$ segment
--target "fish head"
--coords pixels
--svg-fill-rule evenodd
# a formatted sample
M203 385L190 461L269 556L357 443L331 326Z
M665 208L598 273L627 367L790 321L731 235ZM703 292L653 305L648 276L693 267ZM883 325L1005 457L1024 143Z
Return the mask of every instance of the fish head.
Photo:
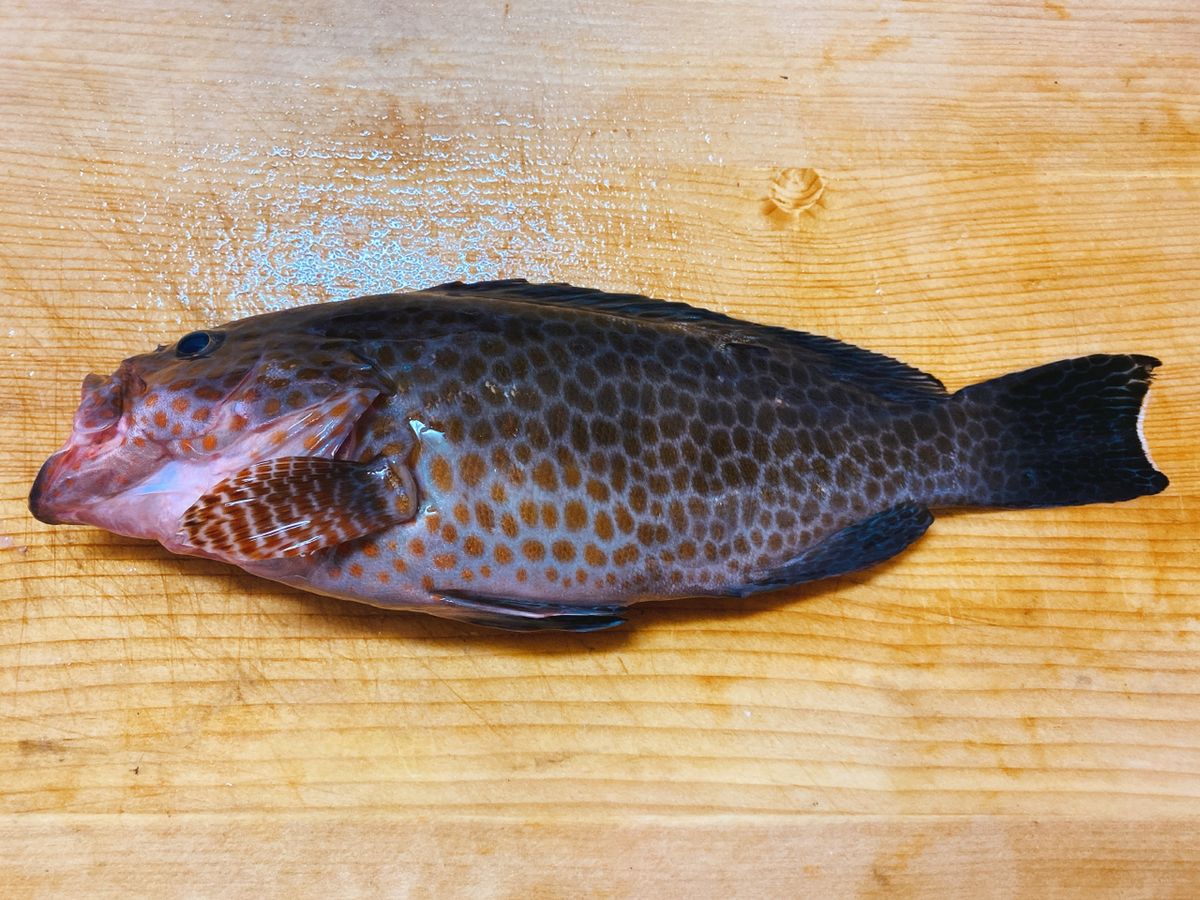
M293 456L332 457L352 453L357 438L355 426L383 389L377 368L356 353L353 342L310 330L283 327L274 315L254 317L222 328L188 333L175 343L125 360L111 376L87 375L70 436L64 446L44 463L30 492L29 505L34 517L49 524L92 524L120 534L159 540L171 548L185 509L221 481L260 461Z

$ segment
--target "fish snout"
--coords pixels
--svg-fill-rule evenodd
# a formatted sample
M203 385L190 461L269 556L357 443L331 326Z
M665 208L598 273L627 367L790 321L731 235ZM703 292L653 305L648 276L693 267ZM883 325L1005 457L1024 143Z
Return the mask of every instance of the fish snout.
M52 512L53 486L60 466L63 453L59 452L49 457L41 467L29 494L28 503L30 511L34 517L43 523L53 525L65 523Z

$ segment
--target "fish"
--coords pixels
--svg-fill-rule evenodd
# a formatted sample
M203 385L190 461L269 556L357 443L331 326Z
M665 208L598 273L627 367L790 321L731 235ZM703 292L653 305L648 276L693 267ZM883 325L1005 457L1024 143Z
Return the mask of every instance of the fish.
M1144 403L1158 358L1132 354L1094 354L1008 374L949 393L937 378L899 361L828 337L744 321L702 308L635 295L514 279L437 287L292 308L185 334L173 344L124 360L112 376L87 375L69 440L40 467L28 507L45 524L90 524L128 537L158 540L168 551L227 562L255 575L323 595L519 631L591 631L621 625L631 603L699 596L735 599L866 569L901 552L927 532L935 509L969 507L1027 508L1124 501L1165 490L1169 481L1150 460L1142 430Z

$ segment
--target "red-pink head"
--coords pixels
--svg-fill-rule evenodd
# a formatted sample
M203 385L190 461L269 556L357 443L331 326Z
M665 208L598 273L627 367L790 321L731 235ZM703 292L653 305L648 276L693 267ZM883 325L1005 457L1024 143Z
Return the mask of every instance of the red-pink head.
M191 332L174 344L125 360L111 377L90 375L85 379L72 433L65 445L44 463L28 497L32 515L49 524L91 524L122 534L159 540L173 549L189 550L178 545L179 518L194 501L227 476L261 460L298 455L332 457L354 440L354 424L380 391L371 366L355 355L351 341L330 336L297 310L249 318L217 329Z

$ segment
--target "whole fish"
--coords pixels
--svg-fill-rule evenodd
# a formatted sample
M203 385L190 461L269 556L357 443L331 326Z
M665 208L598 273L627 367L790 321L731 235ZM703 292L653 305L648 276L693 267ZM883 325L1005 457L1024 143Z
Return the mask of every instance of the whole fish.
M111 377L87 376L69 442L43 465L29 496L30 511L43 522L92 524L128 536L158 540L171 551L227 561L249 572L326 595L512 629L592 630L620 624L622 608L639 601L703 595L738 597L862 569L900 552L924 533L937 506L1037 507L1125 500L1162 491L1169 482L1148 460L1139 422L1155 359L1137 355L1093 355L1007 375L949 394L936 378L887 357L824 337L745 322L688 305L510 279L294 308L188 334L173 345L125 360Z

